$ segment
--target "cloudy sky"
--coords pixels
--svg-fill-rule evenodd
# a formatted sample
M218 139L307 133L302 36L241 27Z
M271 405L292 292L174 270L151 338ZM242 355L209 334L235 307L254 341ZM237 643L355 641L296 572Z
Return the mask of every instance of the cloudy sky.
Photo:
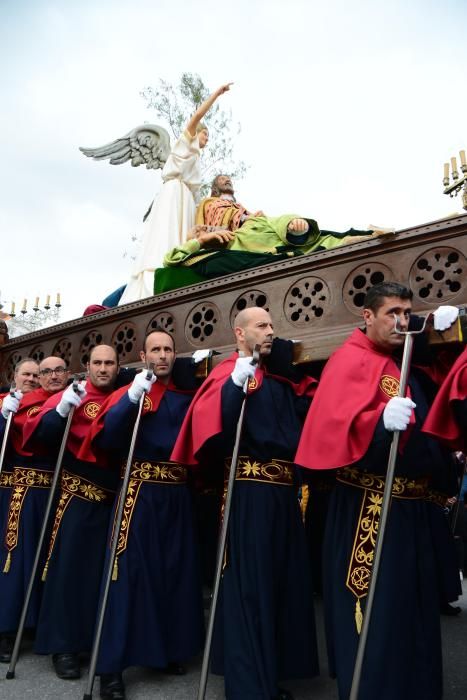
M156 85L159 78L175 82L183 71L199 73L211 89L233 79L235 88L221 100L242 126L235 153L251 165L247 175L236 187L238 199L252 210L261 209L272 215L294 210L317 219L322 228L339 230L371 224L400 228L420 224L461 210L461 203L442 195L443 162L467 145L467 55L465 50L466 0L326 0L238 0L234 3L174 0L0 0L0 77L2 156L0 163L0 299L9 302L62 293L63 320L78 316L86 305L97 302L126 281L132 263L124 252L132 252L131 236L140 233L142 216L160 185L160 173L88 160L78 151L78 145L97 146L117 138L142 122L156 120L139 93L145 86Z

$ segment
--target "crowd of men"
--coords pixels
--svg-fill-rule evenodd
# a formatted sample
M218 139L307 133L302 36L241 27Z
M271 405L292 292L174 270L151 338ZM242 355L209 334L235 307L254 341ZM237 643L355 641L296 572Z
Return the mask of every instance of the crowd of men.
M275 339L270 313L256 306L239 312L234 323L236 352L215 366L200 387L193 361L176 357L174 338L161 328L148 333L140 354L144 369L123 385L115 348L100 344L91 351L85 381L71 383L63 358L24 359L15 368L15 390L0 394L0 438L6 445L0 484L0 661L9 664L60 447L66 441L60 481L27 614L26 627L33 632L35 653L51 655L56 675L69 680L81 677L80 659L92 649L106 572L112 573L97 659L101 698L121 700L127 696L122 673L130 666L152 667L169 674L184 674L185 664L203 652L204 632L201 555L208 534L198 530L194 495L208 483L219 491L218 516L210 527L220 528L230 463L236 440L240 442L211 658L211 671L224 675L227 700L291 700L292 694L282 687L283 680L316 676L319 672L312 590L323 590L329 671L337 679L339 700L348 700L366 605L391 441L395 433L401 433L393 495L359 692L359 700L440 700L443 694L439 611L460 596L459 567L445 513L446 502L458 492L451 450L464 450L467 425L467 352L458 347L441 358L432 351L423 335L417 337L406 397L399 396L401 350L411 319L412 292L395 281L370 288L364 303L364 329L357 329L327 363L318 382L293 361L292 341ZM322 537L315 534L321 517L314 518L316 474L332 475L332 490L326 493L327 522ZM434 314L434 328L443 331L457 319L457 307L440 307ZM322 581L311 583L322 567L310 557L310 531L320 542L323 556ZM119 491L136 424L137 429L126 494ZM115 526L119 499L123 499L122 526ZM237 424L245 401L243 428L238 439ZM110 543L116 538L116 557L111 558Z

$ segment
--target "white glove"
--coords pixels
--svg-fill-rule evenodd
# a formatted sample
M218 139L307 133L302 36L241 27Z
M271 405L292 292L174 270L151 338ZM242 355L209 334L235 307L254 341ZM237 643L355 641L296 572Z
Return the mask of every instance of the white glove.
M383 420L385 428L389 431L402 431L406 429L409 424L412 412L416 405L410 398L397 396L390 399L383 412Z
M209 357L212 351L209 349L199 349L201 350L197 350L192 353L192 358L195 364L197 364Z
M459 310L457 307L448 305L443 305L438 307L433 313L434 319L434 329L437 331L443 331L449 328L457 319L459 315Z
M73 388L73 384L67 387L64 391L61 399L56 408L57 413L63 418L65 418L69 415L71 408L80 406L87 393L85 389L85 383L83 384L77 383L76 390Z
M20 401L23 395L23 394L20 390L16 390L13 395L8 394L4 397L1 409L1 413L4 418L7 419L10 412L15 414L18 410Z
M153 373L151 379L147 379L147 369L143 369L141 372L136 375L131 385L128 390L128 397L132 403L138 403L142 396L144 392L149 393L150 390L153 383L157 381L157 376Z
M235 385L239 387L243 387L247 378L253 377L255 373L256 367L255 365L251 364L252 357L239 357L236 361L235 366L231 374L231 378Z

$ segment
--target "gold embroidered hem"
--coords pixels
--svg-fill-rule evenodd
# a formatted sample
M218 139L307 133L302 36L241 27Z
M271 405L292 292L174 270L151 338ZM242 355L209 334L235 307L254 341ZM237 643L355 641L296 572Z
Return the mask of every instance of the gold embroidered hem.
M447 507L447 505L449 498L445 493L440 492L433 489L429 488L425 499L429 502L432 502L443 508L443 509Z
M0 475L0 488L8 488L12 486L13 484L13 472L10 472L3 470Z
M369 583L374 556L374 552L381 512L385 482L385 477L371 474L350 467L339 471L336 477L337 481L363 490L364 492L355 534L352 552L347 574L346 586L356 598L355 622L358 634L360 634L363 620L360 600L368 594ZM428 478L410 479L406 477L395 477L392 492L392 497L398 499L420 500L426 497L427 492Z
M18 543L18 537L21 513L25 498L29 488L50 488L52 482L53 472L47 470L15 467L13 471L12 486L12 491L9 503L5 536L5 545L8 553L3 569L3 573L8 573L10 569L12 552Z
M56 511L51 536L47 558L42 575L42 581L46 580L50 558L52 553L63 516L67 508L73 497L97 504L106 502L108 503L115 497L115 492L103 488L88 480L81 476L63 470L61 477L61 490L59 502Z
M124 504L121 527L118 536L117 549L113 566L112 581L118 580L118 557L126 550L131 521L139 493L142 483L154 483L166 485L181 485L186 484L187 478L187 468L175 462L165 462L135 461L132 465L130 473L130 478ZM115 530L115 517L114 520L111 540L113 540ZM122 479L125 466L125 464L122 468ZM117 505L115 516L118 509L118 503Z
M290 486L294 486L294 476L293 463L285 460L273 459L270 462L262 463L249 457L243 456L238 459L236 474L236 480L251 481ZM224 480L227 482L230 468L231 459L226 459L224 463Z

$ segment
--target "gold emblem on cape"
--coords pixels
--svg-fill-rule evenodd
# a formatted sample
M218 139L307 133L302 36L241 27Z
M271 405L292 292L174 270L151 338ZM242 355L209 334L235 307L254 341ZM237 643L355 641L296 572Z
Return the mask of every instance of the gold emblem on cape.
M36 405L29 408L27 412L27 416L30 417L40 412L41 408L41 407Z
M0 410L3 404L3 398L0 397Z
M400 384L398 379L390 375L382 375L380 380L379 387L382 391L386 395L391 398L399 395Z
M146 393L144 400L143 409L145 412L149 412L152 410L153 404L151 399Z
M84 412L85 416L92 420L94 420L97 416L101 406L97 402L91 401L84 406Z
M248 385L248 391L252 392L252 391L256 390L258 386L258 382L256 378L255 377L251 377L249 380Z

